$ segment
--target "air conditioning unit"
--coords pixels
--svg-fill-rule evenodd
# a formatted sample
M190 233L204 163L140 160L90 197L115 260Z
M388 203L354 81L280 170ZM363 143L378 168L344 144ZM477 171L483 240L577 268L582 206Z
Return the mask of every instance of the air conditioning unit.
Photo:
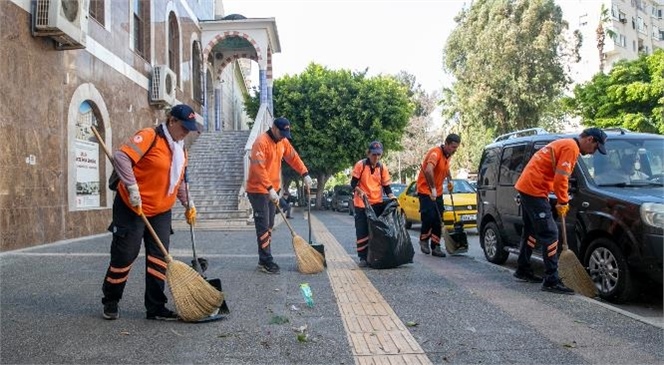
M175 92L176 84L176 75L167 65L157 65L153 66L150 90L150 103L165 106L172 106L175 102L176 96Z
M80 49L85 48L86 40L86 34L88 27L88 0L35 0L33 3L33 25L32 30L33 36L44 36L52 38L56 43L56 49L64 50L67 49Z

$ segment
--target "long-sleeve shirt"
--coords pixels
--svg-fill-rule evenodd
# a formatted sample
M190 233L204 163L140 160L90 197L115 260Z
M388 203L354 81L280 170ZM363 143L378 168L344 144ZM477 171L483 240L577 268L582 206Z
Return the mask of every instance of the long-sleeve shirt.
M252 146L250 157L250 164L248 176L246 184L246 191L250 193L256 193L267 194L271 187L279 191L281 180L281 162L283 158L296 172L303 176L309 175L307 169L288 139L283 139L277 142L273 137L271 132L268 131L257 138Z
M575 166L578 157L580 153L578 142L574 139L567 138L554 141L545 146L535 153L524 169L515 186L516 190L523 193L531 196L547 198L549 193L552 192L556 195L558 203L564 204L569 202L568 189L568 181Z

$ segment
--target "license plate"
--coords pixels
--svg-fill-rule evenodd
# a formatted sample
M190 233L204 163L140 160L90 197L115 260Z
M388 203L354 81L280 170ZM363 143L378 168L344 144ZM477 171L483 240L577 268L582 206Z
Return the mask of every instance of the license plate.
M344 202L343 204L342 202L342 206L347 207L348 206L348 202Z
M475 221L476 219L476 215L462 215L461 217L461 221Z

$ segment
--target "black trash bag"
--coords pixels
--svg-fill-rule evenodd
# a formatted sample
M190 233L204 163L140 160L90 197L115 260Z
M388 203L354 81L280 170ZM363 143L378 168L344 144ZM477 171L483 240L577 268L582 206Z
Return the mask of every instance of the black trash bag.
M410 236L405 226L405 218L397 202L392 200L382 203L384 207L378 217L366 198L364 200L369 229L368 256L367 261L370 267L377 269L384 269L397 267L401 265L413 262L414 251Z

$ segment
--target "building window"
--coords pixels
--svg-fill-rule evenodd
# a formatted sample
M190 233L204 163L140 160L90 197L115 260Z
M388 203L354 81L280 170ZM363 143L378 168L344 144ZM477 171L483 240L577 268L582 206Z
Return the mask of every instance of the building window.
M180 85L180 74L179 33L179 28L176 16L172 11L168 18L168 54L169 68L173 70L176 75L176 85Z
M202 82L202 71L201 67L202 63L201 55L200 46L198 42L194 42L192 46L192 76L193 98L195 100L202 104L203 103Z
M105 25L105 0L90 0L89 5L89 12L90 16L103 26Z
M637 17L637 29L639 32L646 33L646 26L644 22L642 17Z
M149 0L134 0L133 15L133 25L134 47L134 51L146 60L150 60L150 4Z
M614 40L615 44L622 47L626 47L626 36L618 33L615 37Z

